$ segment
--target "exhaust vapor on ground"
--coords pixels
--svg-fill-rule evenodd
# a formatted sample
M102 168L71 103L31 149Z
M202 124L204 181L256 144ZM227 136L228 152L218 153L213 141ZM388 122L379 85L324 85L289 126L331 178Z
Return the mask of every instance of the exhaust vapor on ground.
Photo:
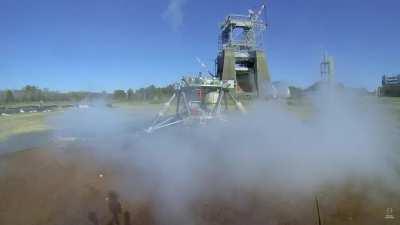
M52 121L61 130L74 130L73 135L79 135L83 131L95 138L84 144L92 147L95 161L109 162L119 167L123 178L115 183L115 188L124 199L150 201L157 224L205 224L211 220L217 221L225 216L232 218L231 224L256 224L263 223L278 224L286 216L291 223L306 224L313 221L313 198L317 195L327 201L325 208L335 208L336 195L343 186L350 186L353 192L365 194L365 202L382 202L379 190L390 192L398 185L397 161L394 159L398 134L398 130L390 113L373 98L346 94L330 90L323 90L310 97L313 110L306 118L302 118L294 112L287 111L287 105L274 102L258 102L251 105L246 116L232 115L227 121L198 127L173 127L148 136L127 135L128 127L141 127L148 113L131 115L121 112L111 112L106 109L95 109L80 113L72 112ZM369 189L369 184L375 187Z

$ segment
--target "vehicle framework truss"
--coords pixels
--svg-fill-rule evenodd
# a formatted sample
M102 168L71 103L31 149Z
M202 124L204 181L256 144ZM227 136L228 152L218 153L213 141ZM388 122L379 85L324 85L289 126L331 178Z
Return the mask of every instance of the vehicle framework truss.
M181 81L175 84L175 92L158 113L151 125L145 130L147 133L151 133L157 130L179 124L193 125L194 124L205 124L209 121L217 119L224 120L224 112L228 111L231 102L240 112L245 113L246 111L241 102L237 100L233 94L235 87L235 80L222 80L212 77L207 78L200 76L196 77L183 77Z

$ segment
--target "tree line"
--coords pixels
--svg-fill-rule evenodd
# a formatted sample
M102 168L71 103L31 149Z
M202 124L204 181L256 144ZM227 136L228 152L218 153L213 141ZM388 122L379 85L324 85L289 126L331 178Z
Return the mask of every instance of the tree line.
M169 85L165 87L157 87L153 85L144 88L136 89L138 90L129 89L125 91L125 90L120 89L113 92L112 97L114 100L118 100L122 101L126 100L130 101L147 102L156 102L156 103L164 101L170 97L174 92L174 87L173 85Z
M101 92L76 91L66 92L52 91L46 88L42 89L32 85L28 85L18 90L0 90L0 103L4 104L38 102L72 102L89 101L97 99L113 100L118 101L127 101L150 102L159 102L163 101L173 94L174 90L173 84L165 87L157 87L153 85L135 90L133 89L124 90L120 89L114 91L113 93Z

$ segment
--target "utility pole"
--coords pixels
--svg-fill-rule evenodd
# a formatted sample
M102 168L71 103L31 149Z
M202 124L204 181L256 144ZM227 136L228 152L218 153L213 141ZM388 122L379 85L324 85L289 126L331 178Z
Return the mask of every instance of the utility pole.
M315 197L315 205L317 212L318 225L323 225L320 211L319 202L317 197Z
M326 52L323 56L320 66L320 68L321 80L328 83L332 83L334 80L334 60L332 56L329 56Z

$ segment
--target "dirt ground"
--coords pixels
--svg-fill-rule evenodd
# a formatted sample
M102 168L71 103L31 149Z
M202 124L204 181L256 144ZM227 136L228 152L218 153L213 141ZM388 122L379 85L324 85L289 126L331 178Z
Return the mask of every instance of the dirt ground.
M92 160L90 154L78 150L66 153L62 152L57 152L41 149L32 149L26 151L15 153L2 157L0 161L2 169L0 176L0 224L11 224L15 225L22 224L42 225L49 224L90 224L88 220L88 213L93 210L100 215L100 222L109 221L111 217L108 212L106 198L107 192L113 188L113 179L119 175L113 175L112 167L105 169ZM141 203L136 202L134 211L146 214L146 204L142 208ZM147 221L144 217L141 221Z
M159 216L161 210L156 210L157 201L150 196L146 196L140 187L140 175L125 177L126 172L124 167L115 162L95 160L90 149L66 149L59 150L39 149L32 149L6 155L0 157L0 224L9 225L67 225L92 224L88 218L89 211L98 214L99 224L108 224L112 217L108 209L107 193L111 190L121 193L120 200L124 211L129 212L131 224L149 225L154 224L205 224L220 225L247 224L252 225L271 224L317 224L314 200L312 196L300 196L295 201L277 193L243 190L238 187L230 190L229 198L221 198L216 194L211 194L195 200L185 211L190 215L190 222L185 218L174 218L182 216L179 212L169 212L167 205L161 220ZM381 194L378 200L373 200L365 195L369 187L364 187L365 192L350 184L342 187L328 188L330 194L320 200L321 213L324 224L390 224L384 219L386 207L399 207L398 195L390 193ZM137 188L130 190L124 190L121 184L127 179L137 179Z

